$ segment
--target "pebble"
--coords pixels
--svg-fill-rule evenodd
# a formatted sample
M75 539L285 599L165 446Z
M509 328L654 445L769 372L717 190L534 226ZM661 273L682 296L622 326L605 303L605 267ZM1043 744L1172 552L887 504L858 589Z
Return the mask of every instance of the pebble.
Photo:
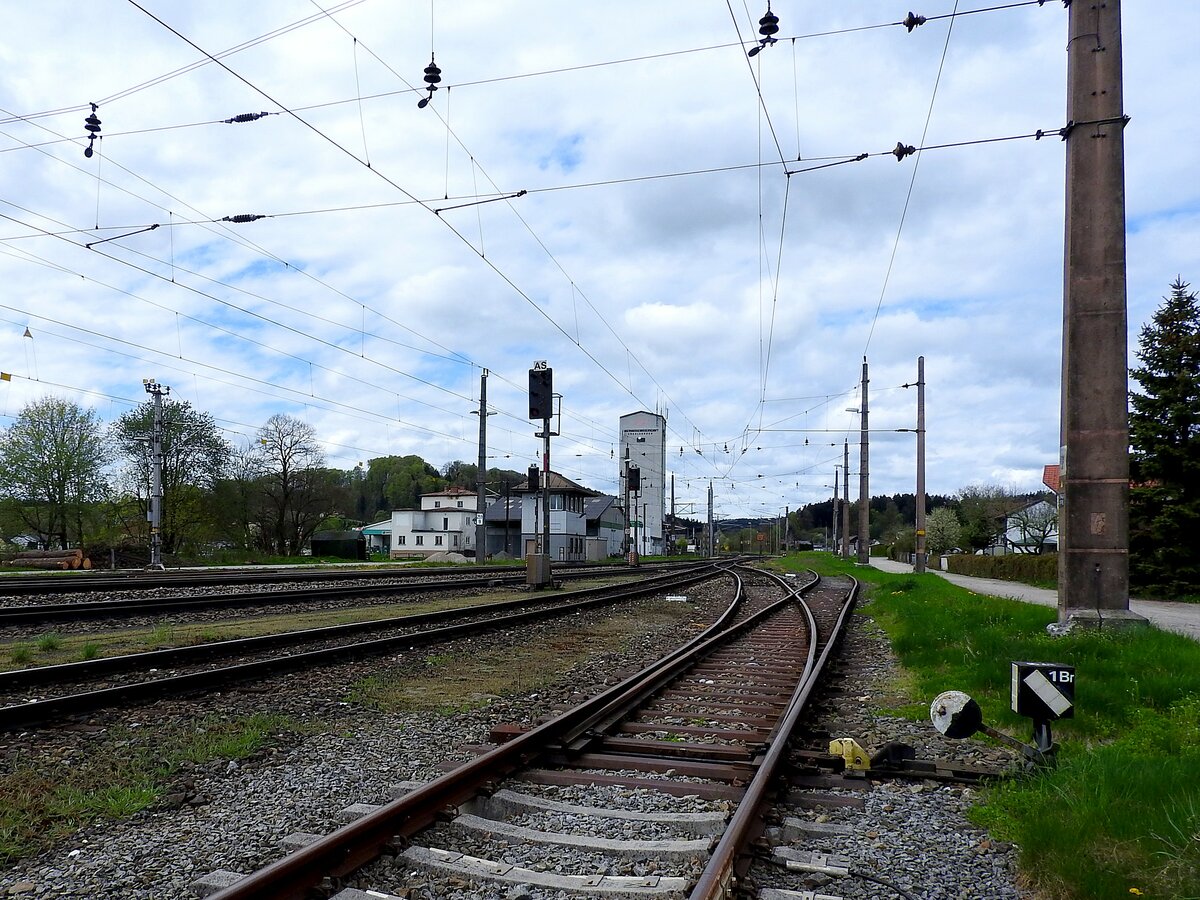
M556 684L533 695L494 699L487 707L454 716L418 713L379 714L342 704L341 691L371 663L333 667L288 682L288 688L266 694L231 691L203 702L176 700L138 711L145 728L160 716L179 718L200 715L195 706L224 707L228 715L282 708L295 718L327 723L328 729L280 747L278 752L240 763L222 761L197 767L154 807L127 819L85 827L40 856L0 871L0 897L102 897L114 900L180 900L191 897L189 883L217 869L250 872L280 857L279 840L294 832L326 833L335 827L339 810L352 803L387 803L393 783L437 777L444 761L468 759L464 746L485 742L490 727L503 722L531 723L555 709L601 689L677 643L677 629L642 635L620 654L610 654L573 666ZM963 818L975 792L922 783L919 791L885 781L866 794L867 822L852 817L863 810L788 811L824 821L854 823L854 833L826 851L847 855L866 870L886 873L927 898L974 896L1024 898L1015 885L1016 847L989 840ZM873 712L853 696L838 701L857 710L861 744L908 739L923 758L942 751L979 764L995 756L993 749L949 748L931 728ZM565 803L660 811L706 811L725 807L694 797L676 798L650 791L527 785L522 788ZM387 870L412 900L558 900L558 895L525 885L488 888L414 877L400 860L378 864L371 874ZM875 681L861 687L878 704L897 673L878 631L860 615L852 627ZM592 871L695 875L703 861L663 864L656 861L622 861L573 850ZM104 735L87 729L42 730L21 737L27 753L49 733L53 743L83 747ZM503 848L513 859L562 871L582 871L565 852L528 856L526 847ZM895 897L878 885L834 879L824 891L850 897ZM717 606L695 587L689 591L696 621L711 617ZM660 824L632 827L611 826L614 837L660 837ZM555 826L555 818L531 816L526 824L537 829ZM468 653L490 639L477 637L458 645ZM587 831L596 820L562 826ZM387 661L404 666L404 654ZM825 714L846 723L836 709ZM362 883L379 891L387 885Z

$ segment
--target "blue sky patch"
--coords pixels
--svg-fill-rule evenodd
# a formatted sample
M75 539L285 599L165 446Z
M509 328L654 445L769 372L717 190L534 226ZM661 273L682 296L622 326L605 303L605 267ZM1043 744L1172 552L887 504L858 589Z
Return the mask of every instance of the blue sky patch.
M563 172L571 172L579 166L582 160L582 151L583 135L578 133L558 138L550 152L539 158L539 168L544 171L552 165L557 165Z

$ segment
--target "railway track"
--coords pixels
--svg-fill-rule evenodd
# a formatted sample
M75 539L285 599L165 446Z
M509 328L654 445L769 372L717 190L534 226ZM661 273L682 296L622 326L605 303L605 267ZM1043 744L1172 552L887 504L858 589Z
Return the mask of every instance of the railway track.
M584 589L443 611L274 634L0 673L0 720L0 728L14 728L68 714L91 712L118 704L147 701L188 691L209 690L233 683L267 678L284 672L439 643L482 631L518 628L540 619L565 616L602 606L683 587L712 577L723 569L719 566L703 565L650 575L635 584ZM284 647L291 651L270 656Z
M189 590L200 587L259 584L301 584L314 581L397 580L444 579L451 568L428 568L394 565L372 568L363 565L340 568L313 568L196 569L157 571L131 571L118 574L103 573L99 570L31 575L0 574L0 597L109 591ZM470 565L459 577L491 577L515 574L523 578L525 568L511 565ZM560 562L553 565L554 575L579 572L601 573L629 568L623 565ZM694 564L686 562L653 562L641 564L643 568L655 569Z
M50 603L14 603L9 599L0 606L0 628L13 627L35 628L57 622L103 619L125 620L130 618L206 610L237 611L255 607L303 606L335 602L341 604L376 599L389 600L401 596L434 592L477 589L526 584L526 573L509 566L482 573L477 570L451 575L433 569L436 574L407 577L394 571L386 573L388 577L368 580L382 583L321 585L316 587L270 589L273 585L294 583L256 580L259 590L236 592L192 592L173 595L127 596L127 585L118 596L98 600L82 599ZM554 571L555 580L560 582L612 576L626 577L686 570L696 563L661 565L650 569L632 569L628 566L580 567ZM55 594L56 580L43 579L43 593ZM7 584L0 581L0 597L7 593ZM189 581L185 586L191 590L197 585ZM160 591L161 585L142 589ZM247 582L222 582L224 586ZM103 593L100 589L92 588L90 593Z
M342 897L412 896L436 880L477 885L481 896L501 896L522 886L584 895L725 897L750 864L747 849L759 831L793 732L851 608L857 585L850 579L821 585L815 577L800 588L780 577L772 588L739 586L738 599L721 619L685 646L601 694L528 731L496 730L494 740L507 740L434 781L417 786L386 806L361 811L362 817L326 837L293 837L303 848L260 871L235 880L217 894L220 899L306 897L314 887L347 888ZM656 837L586 839L553 826L565 819L582 820L585 833L650 833ZM640 810L605 805L606 790L643 796ZM553 871L567 847L581 870ZM569 791L567 802L546 796L553 791ZM709 806L681 816L679 807Z

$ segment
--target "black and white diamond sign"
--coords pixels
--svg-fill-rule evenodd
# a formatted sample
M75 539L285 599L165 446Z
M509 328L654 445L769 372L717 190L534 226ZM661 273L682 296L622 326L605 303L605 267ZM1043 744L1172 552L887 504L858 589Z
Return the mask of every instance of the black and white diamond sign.
M1055 663L1023 662L1011 662L1011 692L1012 708L1017 714L1041 721L1048 721L1065 718L1074 718L1074 706L1075 671L1073 666Z

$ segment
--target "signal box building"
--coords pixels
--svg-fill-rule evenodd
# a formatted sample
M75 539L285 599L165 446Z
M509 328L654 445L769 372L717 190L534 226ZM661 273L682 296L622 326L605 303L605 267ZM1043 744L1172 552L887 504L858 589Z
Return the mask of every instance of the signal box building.
M620 486L623 498L626 490L628 469L636 467L638 471L638 490L629 492L629 517L631 524L631 540L637 539L635 548L640 555L656 555L664 553L664 515L666 496L666 417L650 412L640 411L620 417Z
M605 558L607 552L602 556L589 556L587 501L602 495L597 492L586 488L555 472L548 473L550 509L550 544L548 551L552 561L563 562L583 561L592 558ZM537 539L543 532L541 492L531 490L529 483L525 482L514 490L521 495L521 525L523 558L535 550Z

